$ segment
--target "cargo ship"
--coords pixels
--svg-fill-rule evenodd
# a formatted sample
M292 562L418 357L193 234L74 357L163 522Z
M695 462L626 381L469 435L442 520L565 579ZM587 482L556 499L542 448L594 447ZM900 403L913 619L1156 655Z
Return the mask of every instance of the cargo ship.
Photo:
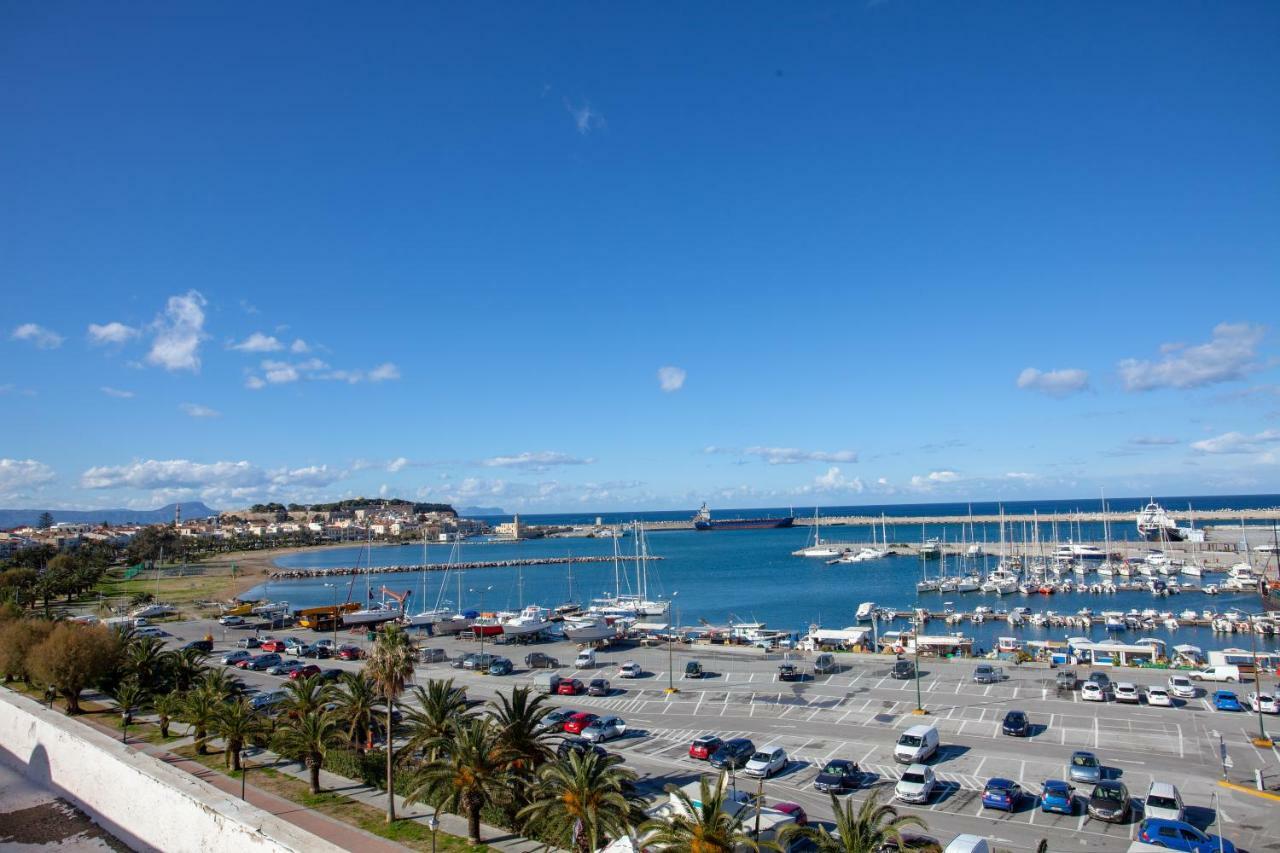
M794 523L794 515L782 517L713 520L705 501L693 518L694 528L700 531L723 530L746 530L784 528L791 527Z

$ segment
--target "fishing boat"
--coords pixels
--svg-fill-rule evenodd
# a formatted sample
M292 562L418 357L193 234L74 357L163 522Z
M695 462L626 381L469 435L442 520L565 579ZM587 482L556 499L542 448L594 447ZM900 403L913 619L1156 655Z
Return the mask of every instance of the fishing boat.
M548 618L548 611L536 605L531 605L524 608L517 614L508 618L501 622L501 633L510 636L525 636L535 634L550 627L551 623Z
M860 604L856 610L855 617L856 621L862 622L871 621L873 615L875 610L875 606L874 602L867 601Z
M562 629L565 636L578 643L600 641L617 635L618 629L610 617L598 614L590 616L569 617L563 620Z
M402 593L395 593L384 586L379 590L383 597L381 601L371 602L367 607L344 613L342 617L344 624L348 626L365 625L375 625L400 619L405 615L405 606L412 595L412 590L408 590Z

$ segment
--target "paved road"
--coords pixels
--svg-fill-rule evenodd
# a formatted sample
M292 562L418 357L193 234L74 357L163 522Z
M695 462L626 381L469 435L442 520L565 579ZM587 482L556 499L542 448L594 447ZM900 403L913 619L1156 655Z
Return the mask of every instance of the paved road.
M1078 693L1056 694L1052 671L1005 669L1011 677L996 686L972 683L973 663L922 663L921 694L930 721L940 729L943 747L932 764L944 788L928 806L899 806L926 819L931 833L945 841L962 831L984 835L1013 850L1031 850L1046 837L1054 850L1125 851L1136 831L1136 821L1119 825L1042 813L1030 797L1013 815L982 809L979 795L986 780L996 775L1014 779L1035 794L1046 778L1063 778L1070 753L1078 748L1096 752L1112 778L1122 780L1137 799L1143 797L1153 779L1177 784L1189 808L1192 821L1204 828L1219 817L1226 836L1251 853L1280 849L1280 803L1220 788L1219 738L1227 744L1232 781L1252 783L1254 768L1262 768L1273 783L1280 775L1280 751L1255 749L1248 738L1259 729L1255 715L1219 712L1201 695L1171 708L1080 702ZM778 683L776 663L759 653L704 649L667 651L632 648L601 651L599 666L589 671L559 670L565 677L609 677L616 692L608 698L554 697L556 705L624 717L630 734L610 744L656 796L667 782L686 783L710 768L686 756L689 740L703 733L752 738L758 746L780 744L792 760L788 770L764 784L767 799L798 802L819 819L830 817L829 801L812 790L812 781L824 761L839 757L857 761L872 777L869 784L890 789L903 769L891 759L897 735L916 722L915 682L890 679L889 662L864 658L802 683ZM572 662L575 646L562 643L502 649L519 667L511 677L493 677L454 670L445 663L419 667L419 679L452 676L478 699L532 679L522 660L532 647ZM1000 735L999 720L1012 707L1027 711L1035 727L1033 737L1022 739ZM445 648L451 657L477 650L477 643L433 638L425 644ZM634 680L617 679L617 664L632 659L644 666L645 677ZM183 640L205 635L209 622L166 626ZM709 676L697 682L680 678L685 660L700 659ZM213 627L219 652L245 633ZM1163 683L1163 676L1153 672L1111 676L1144 684ZM280 680L260 673L246 673L246 680L263 687ZM681 689L675 696L663 692L670 679ZM1280 729L1280 720L1266 717L1270 729ZM333 663L353 670L358 664ZM311 632L293 631L309 640Z

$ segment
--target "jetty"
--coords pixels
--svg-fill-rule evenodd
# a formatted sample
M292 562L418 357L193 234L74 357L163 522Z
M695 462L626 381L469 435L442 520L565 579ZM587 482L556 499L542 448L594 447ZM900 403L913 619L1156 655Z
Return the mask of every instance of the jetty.
M599 556L555 556L536 558L521 558L501 560L414 564L383 566L358 566L290 569L276 571L267 576L272 580L285 580L354 575L429 571L466 570L568 564L613 562L616 558L611 555ZM642 558L650 561L665 559L660 556L649 556ZM624 560L629 563L636 558L631 557Z

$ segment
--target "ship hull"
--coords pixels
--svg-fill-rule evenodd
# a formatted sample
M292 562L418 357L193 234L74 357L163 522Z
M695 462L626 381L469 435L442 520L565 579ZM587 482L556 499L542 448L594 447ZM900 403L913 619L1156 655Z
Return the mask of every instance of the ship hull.
M696 521L693 527L699 531L732 530L750 530L788 528L794 525L794 518L775 518L724 520Z
M1173 528L1153 529L1140 530L1140 534L1145 541L1151 542L1184 541L1184 536L1177 527Z

